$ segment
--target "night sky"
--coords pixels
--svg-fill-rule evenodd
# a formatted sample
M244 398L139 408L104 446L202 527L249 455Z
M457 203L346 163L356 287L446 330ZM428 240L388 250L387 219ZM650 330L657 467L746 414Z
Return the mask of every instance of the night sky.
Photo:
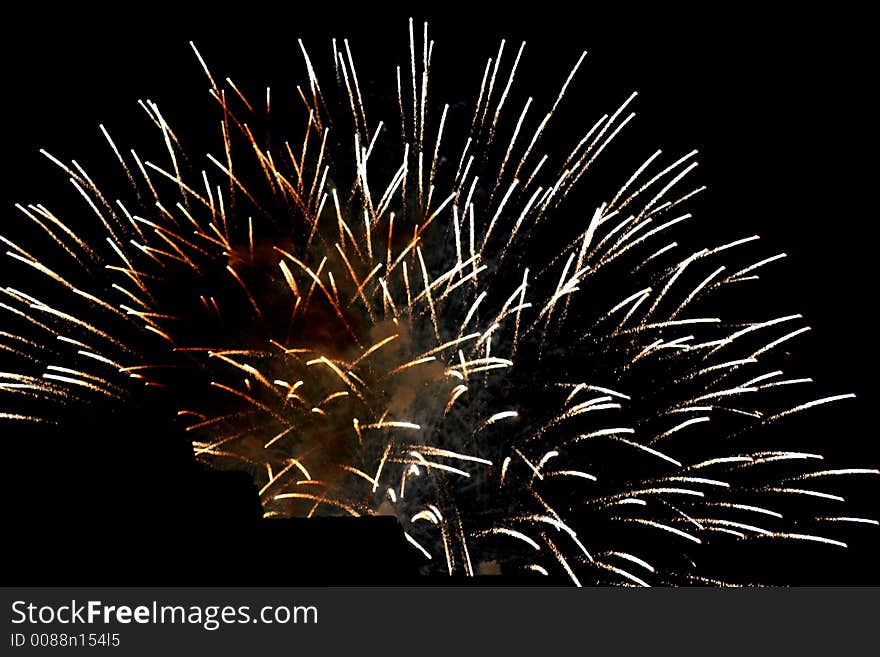
M872 159L877 145L869 21L865 14L836 4L833 12L777 10L736 4L727 12L650 11L625 6L613 12L581 9L575 17L551 3L538 3L523 15L508 7L498 13L445 3L414 17L429 20L434 40L435 101L473 100L484 63L504 37L511 55L522 39L528 41L518 85L533 89L537 100L548 100L584 48L590 53L569 95L562 127L613 109L635 89L637 120L613 146L615 158L637 165L657 147L671 155L700 150L696 182L709 188L693 205L703 234L733 239L759 233L762 253L788 252L788 260L763 272L760 295L748 301L765 316L802 313L813 330L792 344L791 371L816 379L815 395L854 391L860 399L814 418L782 424L776 430L794 432L805 448L820 449L841 466L880 466L875 416L874 325L868 320L875 282L876 245L867 237L876 214ZM57 430L2 425L3 511L9 548L6 569L17 584L211 584L388 583L413 581L414 563L391 522L260 524L255 494L246 478L196 469L180 440L152 441L164 429L133 410L106 417L75 413ZM120 145L149 143L159 137L135 101L152 98L179 133L217 116L207 84L187 42L194 40L217 78L229 76L243 89L279 88L304 77L295 38L303 37L316 61L330 59L329 37L349 37L365 90L393 89L395 64L408 64L406 15L381 8L351 12L330 2L316 10L246 3L234 15L148 3L109 12L27 10L0 43L3 53L2 234L15 221L14 202L51 202L65 186L64 176L36 152L42 147L64 159L111 161L97 123L105 122ZM761 551L709 555L725 568L730 559L745 559L731 570L793 584L879 584L880 529L851 529L848 553L815 546L795 546L770 568ZM878 483L847 485L860 516L877 517ZM574 131L559 130L548 137L567 146ZM213 139L213 125L199 132Z

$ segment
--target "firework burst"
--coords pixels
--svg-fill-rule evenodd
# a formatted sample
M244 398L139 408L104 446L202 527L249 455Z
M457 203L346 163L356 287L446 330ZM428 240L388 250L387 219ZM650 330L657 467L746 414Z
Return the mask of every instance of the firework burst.
M217 80L196 50L220 113L221 146L204 157L187 151L154 102L140 103L165 144L162 158L152 161L120 146L100 127L126 183L120 187L99 186L80 165L47 155L66 175L83 202L80 218L65 218L41 204L16 206L34 236L27 242L0 237L27 282L1 289L4 422L57 422L66 407L121 405L145 385L174 404L198 458L217 467L244 469L254 475L266 517L393 514L429 571L472 575L497 563L507 572L562 574L574 582L633 584L712 582L690 560L707 542L771 540L846 546L830 531L839 523L878 524L834 510L844 499L827 487L838 476L878 475L876 468L823 468L821 455L777 445L765 429L789 416L853 396L792 397L810 379L787 377L779 367L782 347L807 330L794 315L745 322L727 317L726 300L782 256L753 257L754 236L684 250L675 240L688 223L695 152L674 159L653 152L600 203L587 209L573 202L579 183L632 118L633 95L583 128L564 153L545 149L545 136L585 57L579 58L546 108L529 99L515 107L511 91L524 49L504 43L480 72L476 102L466 113L430 101L433 42L410 23L409 61L397 71L392 120L374 122L348 40L333 43L332 71L322 78L301 41L306 80L295 89L301 117L273 112L273 95L247 96L231 79ZM805 506L810 523L795 519Z

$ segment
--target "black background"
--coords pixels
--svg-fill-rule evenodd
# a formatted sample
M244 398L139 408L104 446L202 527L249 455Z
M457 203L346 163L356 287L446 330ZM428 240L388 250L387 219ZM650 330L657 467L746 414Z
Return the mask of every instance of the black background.
M528 43L520 83L533 85L537 94L552 94L583 48L590 53L568 101L591 116L614 108L633 90L639 90L636 124L615 148L637 163L658 147L671 154L700 149L698 181L710 188L694 209L711 229L730 239L759 232L768 255L785 250L791 257L762 276L766 297L757 301L780 315L800 311L814 330L797 341L798 361L828 394L853 390L860 398L829 419L795 428L848 465L880 464L874 417L875 265L877 106L871 87L875 72L868 14L836 3L833 10L780 10L739 3L702 10L650 10L620 2L614 10L542 2L521 6L440 5L414 13L417 20L428 18L436 41L435 70L448 97L469 99L476 93L485 58L493 56L500 38ZM191 469L185 451L127 449L118 439L118 418L88 418L89 436L56 437L0 426L5 541L11 546L4 576L20 584L348 583L406 581L409 566L395 565L395 555L404 553L393 527L343 525L258 527L252 494L244 482ZM64 180L37 152L38 147L89 166L89 153L106 148L97 126L104 121L120 144L141 143L157 136L135 103L139 98L156 100L173 126L214 115L203 75L186 41L194 39L217 77L231 76L240 87L255 90L303 79L296 37L304 37L314 59L329 59L329 36L350 37L364 86L393 85L393 64L407 64L406 20L409 14L375 5L353 10L331 2L305 9L297 3L245 3L233 9L141 3L111 10L26 8L17 19L7 18L3 47L2 227L15 220L11 203L42 201ZM879 542L875 530L853 532L855 547L841 557L805 549L780 579L795 583L880 583L875 556ZM128 444L143 444L152 427L129 428ZM876 510L877 485L864 486L864 508ZM205 498L225 512L194 518ZM276 545L292 542L291 553L279 556Z

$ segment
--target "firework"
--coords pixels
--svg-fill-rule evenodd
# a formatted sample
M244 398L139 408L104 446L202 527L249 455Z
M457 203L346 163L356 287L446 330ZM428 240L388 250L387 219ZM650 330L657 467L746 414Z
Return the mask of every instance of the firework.
M299 108L279 114L269 88L259 98L214 75L196 50L220 116L219 148L205 155L188 152L155 103L141 102L165 149L159 160L123 148L100 126L124 185L97 184L80 164L45 155L60 168L84 203L75 220L40 204L16 206L35 237L27 242L1 237L24 282L0 289L6 369L0 376L5 422L58 422L65 408L121 405L145 387L155 389L156 408L177 405L168 422L183 422L197 458L219 468L245 469L256 481L266 517L394 514L428 572L471 575L493 569L563 575L575 583L637 584L711 582L690 560L706 542L774 540L846 547L832 532L839 523L878 524L836 509L844 499L827 487L839 476L877 475L876 468L823 468L821 455L777 444L766 429L784 418L854 396L792 397L809 379L786 376L779 367L783 346L807 330L795 314L748 322L729 314L727 301L783 255L753 256L756 235L686 250L676 240L689 223L695 153L669 158L657 151L641 161L601 202L586 207L576 199L580 182L633 117L634 94L575 134L567 151L546 150L546 135L584 60L578 57L546 108L511 93L524 49L503 43L476 78L477 99L466 113L430 100L433 42L410 22L408 63L396 71L393 108L380 105L385 122L372 118L348 40L332 42L332 68L322 72L299 41L306 78L295 90ZM807 507L809 523L790 512Z

